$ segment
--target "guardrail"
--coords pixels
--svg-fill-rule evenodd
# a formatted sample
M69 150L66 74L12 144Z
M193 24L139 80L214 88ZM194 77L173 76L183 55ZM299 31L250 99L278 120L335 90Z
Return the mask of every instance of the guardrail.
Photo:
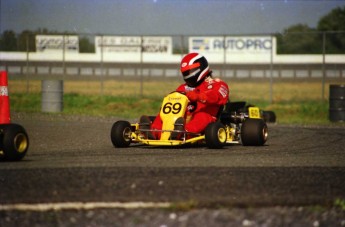
M180 76L178 64L150 63L104 63L72 62L53 62L37 61L33 62L5 61L0 61L0 69L8 72L11 78L20 77L30 77L31 79L40 78L79 79L90 79L102 76L106 78L123 77L131 78L132 77L156 77L171 78ZM317 79L321 78L336 79L340 79L345 78L345 63L343 64L209 64L215 75L225 78L234 78L243 79L248 78L263 79L268 78L291 79Z

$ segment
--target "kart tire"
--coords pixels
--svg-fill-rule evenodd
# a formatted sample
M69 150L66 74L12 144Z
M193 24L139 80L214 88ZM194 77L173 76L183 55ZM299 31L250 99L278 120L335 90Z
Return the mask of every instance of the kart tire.
M213 122L215 123L211 123L206 127L205 132L205 138L206 146L211 149L218 149L222 148L225 144L227 139L227 135L226 130L223 124L219 122Z
M268 129L266 124L264 120L260 119L255 119L247 118L243 123L241 127L241 139L242 145L247 146L260 146L264 145L267 140L268 134Z
M29 146L29 139L27 134L25 130L21 125L15 124L4 124L0 126L0 141L1 139L0 149L2 152L0 159L0 160L5 161L19 161L24 158L28 150Z
M275 112L271 111L263 111L263 118L265 122L269 122L272 123L276 122L276 117Z
M127 147L130 145L131 141L131 132L132 132L130 123L126 121L118 121L114 123L111 129L111 138L112 144L116 147Z

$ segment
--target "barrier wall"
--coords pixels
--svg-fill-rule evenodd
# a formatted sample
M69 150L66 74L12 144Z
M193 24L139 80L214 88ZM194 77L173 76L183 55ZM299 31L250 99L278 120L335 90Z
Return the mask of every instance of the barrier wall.
M128 63L168 63L175 64L179 62L182 56L179 54L151 54L153 53L141 54L128 53L126 54L104 53L103 55L100 53L91 54L87 53L67 53L63 56L55 53L38 53L32 52L28 53L22 52L0 52L0 61L36 61L59 62L93 62ZM254 55L246 56L226 54L227 55L208 53L210 54L205 55L208 59L210 63L219 64L271 64L269 63L278 64L319 64L324 62L327 64L345 64L345 55L281 55L273 54L272 58L266 55L264 56L260 55L256 56Z

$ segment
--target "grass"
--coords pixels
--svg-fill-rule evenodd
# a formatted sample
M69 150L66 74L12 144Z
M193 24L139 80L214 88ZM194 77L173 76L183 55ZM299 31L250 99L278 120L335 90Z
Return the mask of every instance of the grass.
M338 207L343 211L345 211L345 200L343 199L337 198L334 203L334 206Z
M64 114L74 114L98 116L117 116L123 118L138 118L141 114L154 115L158 113L162 99L166 94L174 90L182 81L145 81L142 85L137 81L112 81L64 81ZM285 82L274 82L272 91L269 82L259 82L229 81L230 91L230 99L233 101L246 101L249 103L254 104L265 110L271 110L276 113L278 122L284 124L329 124L328 115L328 92L329 83L325 87L325 97L322 101L322 85L318 82L305 82L301 83ZM8 82L11 102L11 110L19 112L41 112L41 81L34 81L12 80Z

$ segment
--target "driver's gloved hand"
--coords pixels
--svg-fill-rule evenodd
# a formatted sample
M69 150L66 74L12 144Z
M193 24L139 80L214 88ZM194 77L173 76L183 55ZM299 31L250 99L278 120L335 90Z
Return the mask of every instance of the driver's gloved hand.
M199 94L198 93L194 91L191 91L186 94L186 95L188 99L192 102L194 102L198 100Z
M204 93L199 93L195 91L191 91L186 94L186 95L188 99L192 102L198 101L204 103L206 103L208 98L208 96Z

